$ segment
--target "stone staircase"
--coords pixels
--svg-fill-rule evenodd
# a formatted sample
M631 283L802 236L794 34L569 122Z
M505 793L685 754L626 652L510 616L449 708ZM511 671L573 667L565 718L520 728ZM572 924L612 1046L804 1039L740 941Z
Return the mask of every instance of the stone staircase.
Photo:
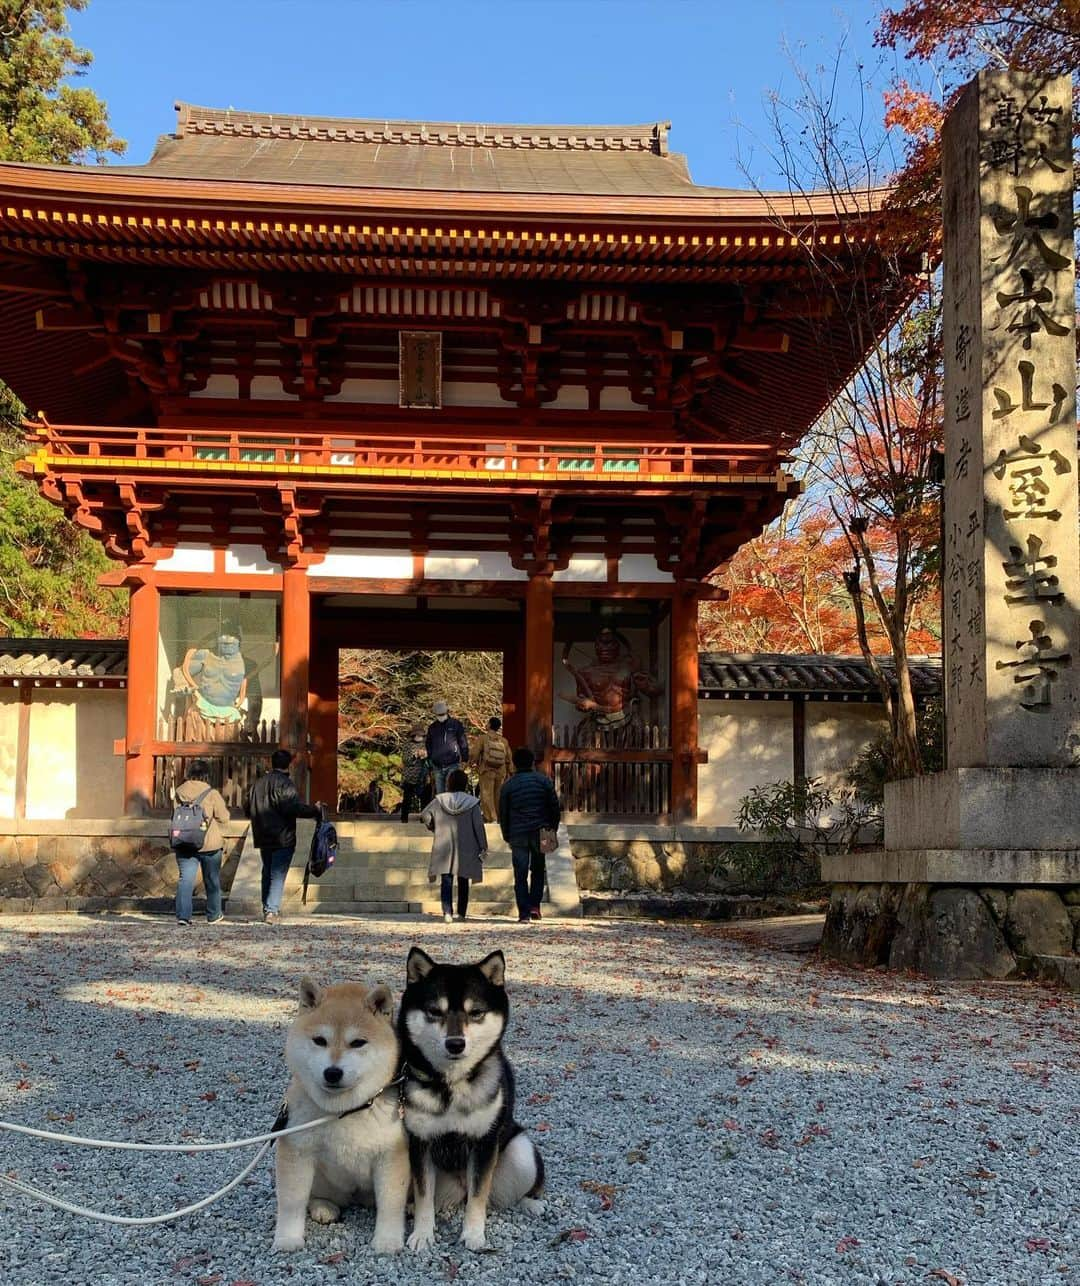
M306 905L301 903L303 874L313 823L299 823L296 856L287 878L282 910L286 918L302 915L442 915L438 883L430 883L427 875L432 836L417 820L404 825L395 817L363 817L336 820L339 848L335 866L318 880L310 880ZM469 917L516 916L510 851L495 825L487 826L489 846L482 883L471 884ZM580 903L567 840L564 851L548 858L549 905L545 905L545 915L580 915ZM259 884L261 871L260 856L248 837L227 904L230 914L257 915L261 913Z

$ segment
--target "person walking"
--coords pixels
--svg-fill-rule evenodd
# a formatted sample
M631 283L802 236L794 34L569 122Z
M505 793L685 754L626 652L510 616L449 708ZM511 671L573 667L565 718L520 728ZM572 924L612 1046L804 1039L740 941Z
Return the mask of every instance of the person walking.
M433 709L434 718L427 731L426 744L427 756L431 762L434 778L435 795L446 791L448 775L469 760L468 740L464 726L459 720L450 716L448 703L440 698L434 702Z
M320 819L324 805L318 803L309 805L302 801L288 771L293 758L291 752L280 748L271 755L271 771L257 778L249 792L244 811L251 821L253 842L260 850L262 861L261 896L264 922L271 925L279 919L285 882L296 849L296 819L301 818Z
M507 740L501 733L501 721L497 716L488 720L488 728L478 739L475 758L478 774L478 790L484 822L494 822L498 820L498 802L500 790L511 772L512 750Z
M521 746L512 753L514 773L502 786L499 797L499 820L502 836L511 849L519 924L541 919L540 907L546 882L546 858L540 845L541 829L557 830L561 817L561 809L552 779L535 769L535 757L530 749Z
M401 816L401 822L407 824L411 812L415 811L426 802L421 800L424 787L431 773L431 767L427 757L424 731L413 731L409 744L403 749Z
M468 780L464 771L458 767L447 774L446 791L437 793L421 814L421 820L434 835L429 871L429 880L441 879L440 892L444 921L448 923L453 920L453 897L455 878L457 889L457 914L460 921L466 920L471 881L483 882L483 863L487 848L487 839L478 798L468 792Z
M179 875L175 906L178 925L191 926L193 893L197 876L201 868L206 902L206 917L209 924L219 924L224 918L222 910L221 867L223 848L222 824L230 820L229 811L220 793L210 785L209 764L204 758L191 761L185 781L175 789L176 803L201 808L206 824L204 836L198 847L186 846L175 850Z

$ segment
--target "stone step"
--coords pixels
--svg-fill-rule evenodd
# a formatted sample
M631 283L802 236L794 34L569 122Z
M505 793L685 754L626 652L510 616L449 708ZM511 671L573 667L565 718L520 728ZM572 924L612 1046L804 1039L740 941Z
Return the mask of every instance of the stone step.
M438 884L433 885L425 879L422 883L394 884L368 881L358 882L337 882L329 885L321 881L309 883L308 901L355 900L359 901L396 900L415 902L438 900ZM483 884L472 884L470 898L482 901L513 898L513 880L495 882L486 880ZM299 899L302 895L302 883L286 884L285 899Z
M285 900L282 907L283 915L287 921L306 914L379 915L416 915L422 913L422 904L418 902L408 902L388 899L359 901L346 899L322 901L312 898L309 891L308 904L302 905L298 898ZM227 912L230 917L245 915L256 917L261 915L261 908L257 902L230 899L227 904Z

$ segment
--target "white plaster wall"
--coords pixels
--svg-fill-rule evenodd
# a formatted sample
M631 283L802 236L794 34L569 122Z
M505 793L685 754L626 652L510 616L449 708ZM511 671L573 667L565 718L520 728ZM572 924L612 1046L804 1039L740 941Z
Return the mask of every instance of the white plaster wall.
M699 767L697 825L732 827L736 825L740 802L752 787L792 778L794 772L792 742L792 707L790 702L772 701L709 700L699 702L699 745L708 752L708 762Z
M607 582L607 561L604 557L588 555L571 555L567 568L555 570L552 577L553 582L570 582L574 583L589 582Z
M448 381L443 383L442 394L442 402L444 406L469 406L484 407L517 405L503 399L498 384L460 381Z
M4 688L0 690L0 818L13 818L15 809L15 793L17 758L18 713L21 702L20 689Z
M155 565L157 571L208 573L212 573L214 569L214 552L209 544L180 543L173 550L169 557L159 561Z
M36 689L31 706L27 779L26 817L31 820L62 820L67 818L120 816L123 808L124 757L113 754L113 742L125 735L126 693L122 690L58 689L46 696Z
M280 574L281 564L268 560L264 549L261 545L249 544L235 544L225 550L225 572L231 574L244 574L249 575L258 574L267 575Z
M886 727L883 707L876 703L836 703L830 702L808 702L806 718L806 772L808 777L822 778L829 786L842 785L845 773L863 748Z
M367 402L385 405L398 405L400 396L399 382L395 380L384 380L351 378L343 381L340 392L323 399L328 403L354 403Z
M410 580L413 575L413 561L410 551L388 551L376 554L366 554L355 550L335 549L331 547L321 561L308 566L307 575L314 577L349 577L358 579L395 580Z
M671 572L659 570L655 556L648 554L624 554L619 558L618 576L619 582L642 583L670 583L673 579Z
M424 573L426 578L446 580L528 580L528 573L513 566L508 553L497 551L448 551L443 554L425 556Z

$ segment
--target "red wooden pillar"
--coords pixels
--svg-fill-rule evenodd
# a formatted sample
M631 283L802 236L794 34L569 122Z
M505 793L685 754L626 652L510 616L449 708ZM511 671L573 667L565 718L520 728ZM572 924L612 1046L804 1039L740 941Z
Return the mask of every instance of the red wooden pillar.
M551 575L534 575L529 578L525 598L525 667L524 684L525 706L525 744L534 751L538 763L545 771L552 772L552 765L543 762L550 746L553 714L553 658L554 646L553 591Z
M303 568L292 567L285 570L282 579L281 668L281 711L279 738L281 745L297 756L295 776L299 784L306 773L308 744L308 709L310 666L310 597L306 573Z
M502 655L502 704L503 734L514 748L523 745L525 741L525 715L524 708L522 650L519 642L515 641L514 645L506 647Z
M697 810L698 694L698 640L697 623L698 603L697 596L678 587L671 604L671 742L673 753L671 791L671 809L673 822L694 820Z
M308 714L312 753L311 776L311 798L324 802L332 810L336 810L338 791L338 651L336 643L319 642L314 645L311 658Z
M157 662L159 639L160 596L156 584L141 582L132 586L130 590L126 726L125 735L125 776L124 805L125 813L136 816L148 814L152 805L154 781L154 766L152 744L156 738L157 680Z

